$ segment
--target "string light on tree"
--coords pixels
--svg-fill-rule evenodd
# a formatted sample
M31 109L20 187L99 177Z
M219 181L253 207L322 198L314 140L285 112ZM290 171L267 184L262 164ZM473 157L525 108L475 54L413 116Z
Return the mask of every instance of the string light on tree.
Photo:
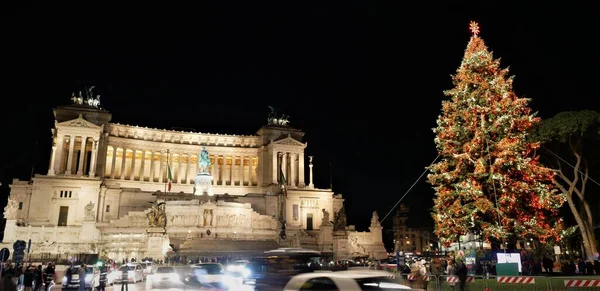
M477 23L471 22L469 28L472 34L462 62L453 78L454 88L443 93L451 98L442 102L442 114L438 117L435 142L442 161L431 166L428 180L436 192L433 217L436 225L435 233L446 246L457 241L460 235L477 232L487 240L503 241L511 236L522 238L536 237L542 242L551 239L560 239L560 222L557 218L559 208L565 200L565 196L555 190L552 182L554 177L553 171L540 165L536 153L539 143L528 142L529 130L540 120L531 113L527 99L517 97L512 88L512 78L508 76L508 69L503 69L478 35L480 31Z
M478 23L474 21L471 21L470 24L470 31L472 32L473 36L477 37L480 31Z

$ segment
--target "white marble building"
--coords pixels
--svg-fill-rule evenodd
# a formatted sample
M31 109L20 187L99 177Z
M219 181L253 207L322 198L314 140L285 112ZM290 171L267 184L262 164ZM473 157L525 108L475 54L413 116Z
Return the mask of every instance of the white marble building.
M38 174L30 181L13 181L8 205L5 211L6 224L3 244L11 245L16 240L32 240L32 254L81 253L98 253L113 259L171 254L169 243L174 247L173 252L222 253L257 250L277 246L299 246L319 248L324 252L337 252L336 257L364 255L379 256L384 252L380 226L372 225L374 233L333 232L328 216L340 210L344 200L329 189L317 189L312 181L312 157L305 156L306 143L302 142L303 132L289 126L286 119L271 115L268 124L249 136L176 131L113 123L111 113L100 108L99 100L92 98L72 97L73 104L54 108L55 123L49 168L45 175ZM150 246L147 214L152 202L164 201L167 219L165 241L161 246ZM194 178L198 172L198 155L204 146L209 151L211 164L208 170L212 177L212 197L194 195ZM280 168L286 178L287 199L282 194ZM167 192L168 164L172 175L172 188ZM281 236L281 216L286 220L285 237ZM309 167L309 179L305 179L305 167Z

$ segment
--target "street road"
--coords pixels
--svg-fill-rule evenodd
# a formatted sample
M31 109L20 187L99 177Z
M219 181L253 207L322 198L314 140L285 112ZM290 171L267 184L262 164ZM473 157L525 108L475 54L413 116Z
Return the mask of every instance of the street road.
M179 288L150 288L150 286L147 286L145 282L139 282L135 284L128 284L128 291L133 291L156 290L178 291L183 290L204 290L206 289L201 289L191 286L187 286L182 284L181 286L176 286ZM236 290L243 291L250 291L254 290L254 286L244 285L234 289ZM113 285L115 286L105 288L108 291L119 291L122 289L120 284ZM51 290L60 290L61 286L56 284Z

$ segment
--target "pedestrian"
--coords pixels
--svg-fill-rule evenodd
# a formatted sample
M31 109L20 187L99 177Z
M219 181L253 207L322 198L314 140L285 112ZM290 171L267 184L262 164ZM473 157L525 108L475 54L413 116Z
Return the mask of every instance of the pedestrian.
M105 291L105 289L107 282L107 271L108 267L104 266L100 268L100 271L99 284L97 290L98 291Z
M31 266L28 266L26 270L24 276L23 283L24 287L24 291L33 291L34 274Z
M128 266L125 265L121 267L122 273L122 278L121 283L122 281L121 291L128 291Z
M39 291L42 289L43 281L43 276L42 265L38 265L38 266L34 271L34 291Z
M460 291L465 291L467 276L467 267L464 262L462 258L458 258L457 260L456 258L456 265L454 269L455 274L458 278L459 282L458 283L459 288L457 289Z
M79 280L80 282L78 291L85 291L86 289L86 279L85 281L86 275L86 265L82 263L78 271Z

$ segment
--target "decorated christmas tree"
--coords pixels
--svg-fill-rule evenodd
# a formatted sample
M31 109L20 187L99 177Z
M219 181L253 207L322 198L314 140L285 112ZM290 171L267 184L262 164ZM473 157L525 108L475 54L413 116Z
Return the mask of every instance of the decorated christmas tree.
M508 76L508 69L501 69L499 60L495 59L478 35L479 29L476 23L471 22L472 35L457 73L452 77L454 88L444 92L450 99L442 102L442 112L437 121L435 142L441 158L439 162L431 166L428 180L436 192L433 211L436 234L445 245L458 241L460 234L477 233L487 240L506 241L512 238L536 238L543 242L549 239L559 239L560 221L557 217L558 210L564 201L564 196L553 188L553 171L539 164L536 150L540 144L528 142L527 137L531 128L539 121L528 106L529 99L517 97L512 88L513 78Z

